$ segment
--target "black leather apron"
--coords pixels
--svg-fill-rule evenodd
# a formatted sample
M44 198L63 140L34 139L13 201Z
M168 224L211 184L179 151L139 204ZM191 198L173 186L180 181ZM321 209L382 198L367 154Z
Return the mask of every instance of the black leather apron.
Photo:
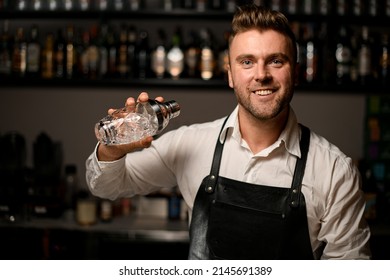
M223 144L218 139L215 151L210 175L204 178L197 194L194 204L190 229L190 244L189 259L313 259L313 254L309 236L305 200L301 190L301 185L305 167L310 138L310 130L301 125L302 135L300 143L301 157L297 159L291 188L284 188L251 184L233 180L219 176L219 169L222 156Z

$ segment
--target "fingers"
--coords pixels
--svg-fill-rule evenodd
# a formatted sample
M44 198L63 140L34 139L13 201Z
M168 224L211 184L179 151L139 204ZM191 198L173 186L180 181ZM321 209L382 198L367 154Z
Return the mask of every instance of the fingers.
M149 98L149 97L148 93L144 92L143 93L142 91L138 97L137 102L147 102Z
M127 113L133 111L135 107L137 102L147 102L149 99L150 98L148 93L146 92L141 92L138 97L137 100L134 97L130 97L126 99L125 104L125 110L119 109L110 108L108 111L109 116L110 115L114 115L121 118L123 113ZM164 102L164 98L160 96L158 97L157 97L154 99L160 102ZM121 110L123 111L118 111Z
M150 98L147 92L141 92L137 100L137 102L147 102ZM154 99L160 102L164 102L164 98L160 96L158 97L157 97Z
M97 151L97 156L99 161L112 161L117 160L123 157L128 153L130 153L137 150L150 147L153 140L153 136L149 136L139 141L121 145L108 145L100 144Z
M127 98L127 99L125 103L125 107L134 107L136 102L134 97L131 97Z
M158 97L157 97L154 99L160 102L164 102L164 98L160 96Z

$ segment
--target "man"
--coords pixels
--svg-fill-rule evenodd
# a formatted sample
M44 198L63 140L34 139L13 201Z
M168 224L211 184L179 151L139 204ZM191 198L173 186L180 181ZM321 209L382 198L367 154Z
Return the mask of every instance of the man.
M234 89L238 104L230 116L211 122L183 127L165 134L155 141L150 137L133 144L114 146L98 145L96 151L87 159L87 181L92 192L98 196L114 199L118 197L149 193L163 187L178 185L191 213L190 242L189 259L367 259L371 257L368 245L370 232L363 218L364 205L359 174L351 160L336 147L320 136L298 123L294 112L290 105L297 76L297 51L295 38L284 15L253 5L239 7L232 20L232 33L229 46L229 86ZM138 101L147 101L148 93L139 94ZM126 106L134 106L135 99L129 98L126 102Z

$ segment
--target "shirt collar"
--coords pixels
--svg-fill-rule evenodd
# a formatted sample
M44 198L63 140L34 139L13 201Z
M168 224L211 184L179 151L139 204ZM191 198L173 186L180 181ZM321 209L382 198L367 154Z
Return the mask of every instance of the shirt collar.
M290 154L300 157L301 153L299 145L300 139L300 129L298 124L296 115L293 109L290 107L288 120L286 126L275 143L283 143L285 148ZM227 137L232 137L240 142L241 140L241 135L239 127L238 116L238 105L228 118L224 127L220 135L220 142L223 143ZM232 128L230 135L226 136L226 134L229 128Z

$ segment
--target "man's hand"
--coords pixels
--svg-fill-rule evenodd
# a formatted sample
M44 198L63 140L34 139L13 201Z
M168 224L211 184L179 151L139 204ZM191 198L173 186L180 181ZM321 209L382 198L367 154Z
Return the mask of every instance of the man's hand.
M150 136L139 141L127 144L119 145L109 145L99 144L97 151L97 156L99 161L112 161L117 160L123 157L128 153L141 149L150 147L152 141L154 137ZM130 110L135 107L136 103L139 102L147 102L149 98L149 93L143 92L138 96L137 102L135 100L133 97L130 97L126 100L125 107L129 108ZM107 114L113 114L117 109L109 109ZM165 100L161 97L158 97L155 99L162 103Z

